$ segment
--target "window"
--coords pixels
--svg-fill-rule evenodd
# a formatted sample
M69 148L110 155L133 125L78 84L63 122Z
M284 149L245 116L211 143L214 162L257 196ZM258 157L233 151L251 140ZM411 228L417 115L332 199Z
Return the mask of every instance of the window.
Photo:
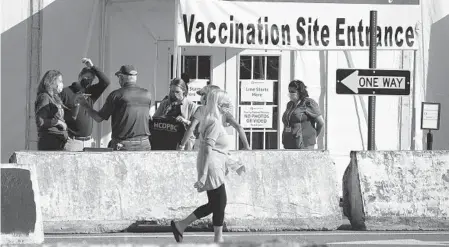
M243 127L249 143L252 149L279 149L278 133L279 131L278 122L279 113L278 100L279 59L279 56L240 56L239 63L238 101L239 122ZM242 142L239 140L238 148L241 149L243 148Z
M181 73L187 73L191 80L199 79L206 80L210 80L211 76L211 56L186 56L182 55L181 58ZM170 78L172 79L174 78L173 73L173 55L171 55L170 64Z

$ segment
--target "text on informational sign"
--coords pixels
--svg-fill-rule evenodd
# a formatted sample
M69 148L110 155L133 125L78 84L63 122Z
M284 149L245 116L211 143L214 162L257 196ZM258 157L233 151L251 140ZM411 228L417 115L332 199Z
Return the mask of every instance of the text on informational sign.
M243 128L272 128L273 120L273 107L271 106L241 106L241 110L240 123Z
M421 129L426 129L435 130L439 129L439 124L440 104L438 103L433 103L423 102L422 105L421 125Z
M191 80L188 85L189 89L189 91L187 97L189 100L194 101L200 101L201 96L196 93L208 84L207 83L208 80L196 79L195 80Z
M419 21L420 5L380 5L358 4L320 4L293 2L265 2L241 1L181 0L181 10L180 21L178 25L178 44L184 46L218 46L248 48L281 49L352 49L369 48L370 41L369 18L369 11L374 10L379 12L376 33L378 49L387 48L409 49L417 47L415 26Z
M242 80L241 83L241 100L245 102L269 102L269 103L273 102L273 81L262 81L246 80Z

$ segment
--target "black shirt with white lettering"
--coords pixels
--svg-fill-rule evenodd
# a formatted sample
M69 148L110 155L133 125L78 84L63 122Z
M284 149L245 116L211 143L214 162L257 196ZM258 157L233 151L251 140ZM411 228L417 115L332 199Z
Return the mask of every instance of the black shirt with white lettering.
M186 130L185 125L177 121L175 117L169 117L163 116L165 117L154 117L150 123L151 137L151 142L152 150L176 150L177 146L181 141L184 135Z
M149 124L150 116L151 96L148 90L141 88L134 84L126 84L125 86L112 92L107 98L105 103L99 113L100 117L107 121L111 116L112 139L124 140L135 137L144 136L150 136Z

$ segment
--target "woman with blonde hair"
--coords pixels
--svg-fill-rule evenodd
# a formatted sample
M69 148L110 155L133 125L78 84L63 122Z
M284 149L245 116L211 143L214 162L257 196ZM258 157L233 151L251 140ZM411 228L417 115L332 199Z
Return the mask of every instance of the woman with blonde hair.
M37 97L35 103L35 117L38 134L38 150L63 150L68 138L67 130L67 126L64 120L64 114L63 105L59 95L63 88L63 81L61 72L54 70L49 70L43 76L39 84L37 92Z
M207 191L208 203L199 207L191 214L186 218L180 221L172 221L171 225L174 236L177 242L182 242L183 232L191 223L212 213L212 217L214 232L214 242L223 242L222 230L227 199L224 181L225 181L226 165L229 146L222 120L230 107L231 102L226 92L222 90L213 90L208 94L205 113L200 122L199 132L200 134L200 147L197 158L197 173L198 177L197 181L194 185L198 192L202 192Z

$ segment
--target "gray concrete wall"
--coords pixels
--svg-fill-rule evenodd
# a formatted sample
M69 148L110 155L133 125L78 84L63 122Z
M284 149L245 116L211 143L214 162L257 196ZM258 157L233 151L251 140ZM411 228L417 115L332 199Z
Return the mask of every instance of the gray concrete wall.
M348 171L343 179L344 190L352 191L344 203L353 227L360 227L364 223L367 230L449 230L449 151L362 151L352 153L352 159Z
M40 202L39 187L37 183L36 172L35 167L31 165L1 164L1 229L0 244L38 244L42 243L44 239L43 230L42 217L40 207Z
M123 230L137 221L154 221L156 225L168 226L171 219L179 219L188 215L197 207L207 202L206 194L197 192L193 187L196 177L196 152L119 152L97 153L35 152L16 152L16 161L25 164L36 164L41 195L45 232L99 232ZM313 151L237 151L232 154L242 160L246 167L246 173L242 176L232 173L228 175L226 185L228 197L225 220L227 228L231 230L313 230L334 230L340 225L341 213L338 204L337 182L335 178L335 166L327 152ZM209 216L200 225L207 227L210 222Z

